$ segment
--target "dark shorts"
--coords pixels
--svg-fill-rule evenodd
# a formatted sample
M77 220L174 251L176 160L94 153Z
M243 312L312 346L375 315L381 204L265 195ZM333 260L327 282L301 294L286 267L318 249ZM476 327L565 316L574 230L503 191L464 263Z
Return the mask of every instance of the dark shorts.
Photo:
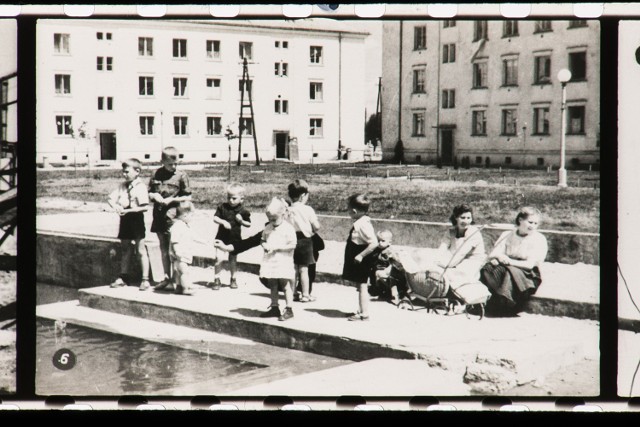
M314 250L312 238L308 237L305 237L303 233L297 231L297 243L296 247L294 251L294 264L303 266L307 266L315 263Z
M226 244L233 244L241 240L241 232L240 228L235 229L233 228L229 230L223 227L224 226L219 226L218 230L215 237L216 240L219 240Z
M130 212L120 217L120 222L119 227L118 238L124 240L135 240L144 239L146 232L144 216L143 212Z
M371 261L370 257L365 257L361 263L355 263L355 257L365 249L369 245L355 245L349 238L345 248L344 264L343 267L342 279L361 284L363 283L367 283L371 274Z

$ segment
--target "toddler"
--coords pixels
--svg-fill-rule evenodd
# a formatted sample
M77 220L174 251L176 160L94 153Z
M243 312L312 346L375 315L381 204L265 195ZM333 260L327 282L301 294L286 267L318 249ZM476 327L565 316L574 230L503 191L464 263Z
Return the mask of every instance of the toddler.
M192 217L193 209L192 203L188 201L182 201L178 206L176 210L176 216L170 230L170 256L172 263L174 281L176 286L175 293L180 294L189 295L193 294L192 284L190 280L190 267L193 261L194 243L196 240L190 227L190 221Z

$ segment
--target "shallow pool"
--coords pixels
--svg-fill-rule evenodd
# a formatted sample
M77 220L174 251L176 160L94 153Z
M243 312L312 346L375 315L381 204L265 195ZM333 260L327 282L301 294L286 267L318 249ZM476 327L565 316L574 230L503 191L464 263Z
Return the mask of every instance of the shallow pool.
M217 379L227 379L235 375L263 369L267 366L240 360L209 354L205 351L196 351L109 333L74 325L67 325L63 328L56 327L53 321L39 319L37 327L36 368L36 394L41 395L91 395L158 394L194 383L200 383ZM70 349L75 357L75 363L72 369L60 369L54 366L53 358L58 349Z

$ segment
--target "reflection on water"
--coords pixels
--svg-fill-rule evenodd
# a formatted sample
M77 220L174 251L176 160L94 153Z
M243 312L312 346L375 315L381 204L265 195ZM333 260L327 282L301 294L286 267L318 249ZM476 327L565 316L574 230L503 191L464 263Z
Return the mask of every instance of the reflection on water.
M266 366L209 354L205 347L200 351L187 350L172 346L104 332L58 322L40 320L37 329L36 393L40 395L98 395L153 394L159 391L260 369ZM73 351L76 357L76 364L71 370L60 370L53 365L52 359L55 352L62 347Z

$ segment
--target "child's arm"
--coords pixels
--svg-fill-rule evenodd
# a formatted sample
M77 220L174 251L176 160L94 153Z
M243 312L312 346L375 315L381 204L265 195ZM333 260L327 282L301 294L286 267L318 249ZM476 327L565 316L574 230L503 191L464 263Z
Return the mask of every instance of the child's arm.
M245 227L250 227L251 225L250 218L247 214L247 219L245 219L241 213L238 213L235 217L236 221L240 224Z
M365 249L354 258L354 260L358 263L362 262L362 261L366 256L370 254L377 248L378 244L377 240L370 243L369 244Z
M107 202L110 207L118 214L122 214L123 209L122 206L117 203L118 196L119 192L119 190L115 190L109 194Z
M213 220L213 222L224 227L224 228L229 229L231 228L231 224L227 221L214 215Z

